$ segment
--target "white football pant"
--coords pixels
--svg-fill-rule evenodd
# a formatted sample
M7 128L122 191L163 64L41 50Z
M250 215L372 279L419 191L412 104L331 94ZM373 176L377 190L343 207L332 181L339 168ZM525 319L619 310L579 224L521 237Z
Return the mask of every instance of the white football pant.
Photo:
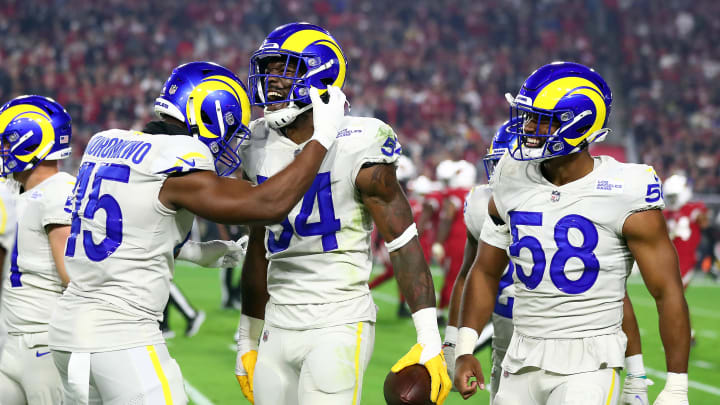
M0 404L5 405L56 405L62 403L62 383L47 344L47 332L41 333L17 335L8 335L0 361Z
M374 323L364 322L323 328L304 330L290 330L273 327L266 324L260 343L253 385L255 405L360 405L363 375L372 353L374 342Z
M61 351L53 351L55 363L60 373L65 392L64 403L83 405L87 404L124 405L128 404L139 405L186 405L188 401L184 390L183 381L179 366L169 354L164 343L114 351L91 353L73 353Z
M503 360L513 333L514 327L511 318L507 318L493 314L492 319L493 331L492 369L491 369L489 390L490 398L490 404L493 405L495 396L497 394L501 378L502 370L501 364Z
M610 368L589 372L570 375L561 375L537 369L516 374L502 373L499 389L492 405L616 405L619 399L621 382L619 370Z

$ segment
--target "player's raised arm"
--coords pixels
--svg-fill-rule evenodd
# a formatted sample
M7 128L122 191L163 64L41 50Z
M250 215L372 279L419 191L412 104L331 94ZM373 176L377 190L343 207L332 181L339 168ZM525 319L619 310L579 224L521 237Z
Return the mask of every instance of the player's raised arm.
M687 377L690 337L689 316L679 272L677 254L669 238L664 218L660 209L652 209L632 214L625 221L622 231L628 246L638 264L641 274L650 293L655 299L659 317L660 333L665 352L668 375L666 386L654 404L687 403ZM682 402L670 402L677 400Z
M254 223L259 224L280 222L300 199L313 182L327 150L334 141L341 121L344 115L345 96L339 88L330 86L328 92L330 96L327 104L322 101L313 87L310 92L313 103L313 114L323 118L315 120L313 137L303 150L289 166L257 187L246 181L220 177L209 171L199 171L180 176L171 176L165 183L159 197L164 204L170 207L181 207L215 222L230 224L241 223Z
M368 209L386 243L400 289L413 313L412 317L417 331L417 344L393 366L392 371L396 372L413 364L423 364L431 375L431 401L442 405L450 390L451 386L441 349L441 340L437 324L437 314L433 281L419 242L409 203L397 180L394 166L389 164L377 164L360 170L355 181L363 202Z
M500 218L492 198L488 205L488 215L483 226L483 233L479 242L476 257L469 272L463 292L460 308L460 318L456 351L455 386L465 400L476 393L477 388L484 389L484 380L479 362L472 354L479 332L490 319L493 310L498 287L502 274L509 261L508 257L504 249L494 246L505 244L507 239L506 231L507 227ZM474 376L476 381L468 381ZM489 244L487 240L494 244Z

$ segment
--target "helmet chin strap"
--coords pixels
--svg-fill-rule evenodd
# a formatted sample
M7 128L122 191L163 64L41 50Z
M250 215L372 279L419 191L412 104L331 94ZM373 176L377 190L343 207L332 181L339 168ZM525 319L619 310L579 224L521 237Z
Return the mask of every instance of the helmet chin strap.
M299 115L312 108L312 103L300 108L293 102L290 102L287 107L277 110L271 111L265 106L264 113L264 117L269 126L274 129L278 129L286 126L292 123Z

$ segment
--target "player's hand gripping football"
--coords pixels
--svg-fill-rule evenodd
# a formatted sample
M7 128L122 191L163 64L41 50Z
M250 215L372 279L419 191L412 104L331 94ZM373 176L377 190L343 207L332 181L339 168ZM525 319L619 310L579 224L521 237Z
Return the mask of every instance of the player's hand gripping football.
M466 354L456 358L454 383L455 387L460 393L465 400L475 394L478 388L482 390L485 388L484 379L481 366L478 360L471 354ZM475 377L475 381L470 381L471 377Z
M451 389L452 383L447 372L447 367L441 346L441 340L437 326L436 313L435 308L426 308L413 313L413 318L418 334L417 342L391 369L392 372L396 373L406 367L416 364L423 365L427 370L430 376L431 382L431 393L430 398L432 402L439 405L443 404Z
M648 397L648 386L653 385L653 381L644 377L639 377L628 375L625 379L619 405L645 405L650 403Z
M241 316L237 334L237 352L235 374L241 388L243 394L250 402L254 404L253 382L254 374L254 369L257 361L258 351L258 343L260 334L264 325L265 321L242 314Z
M688 375L685 373L673 373L669 372L667 378L665 387L658 396L653 404L654 405L689 405L689 402L687 394L688 390Z
M328 86L327 90L329 97L327 104L321 99L318 88L311 87L309 93L313 108L313 118L314 132L311 140L316 140L324 147L329 150L332 145L335 141L343 120L345 111L346 96L338 86Z

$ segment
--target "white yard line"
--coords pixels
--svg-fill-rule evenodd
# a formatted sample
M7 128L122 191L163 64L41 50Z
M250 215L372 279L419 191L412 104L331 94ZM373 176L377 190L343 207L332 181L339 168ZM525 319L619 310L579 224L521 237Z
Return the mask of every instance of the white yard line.
M206 397L186 380L185 381L185 389L188 396L191 401L197 405L214 405L212 401L211 401Z
M716 366L712 363L700 360L693 360L695 361L691 361L691 364L697 367L707 369L714 369L715 367Z
M689 387L709 393L720 397L720 388L701 383L689 379L688 383ZM647 375L665 380L667 373L661 371L646 367L646 371Z

